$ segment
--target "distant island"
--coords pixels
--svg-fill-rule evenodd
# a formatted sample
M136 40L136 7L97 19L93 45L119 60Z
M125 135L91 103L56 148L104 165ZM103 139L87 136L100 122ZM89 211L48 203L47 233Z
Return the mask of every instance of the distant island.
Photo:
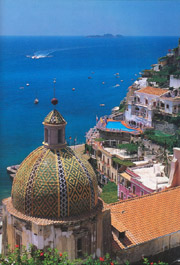
M123 35L117 34L118 35L108 34L105 34L101 35L89 35L85 37L90 38L119 38L123 37Z

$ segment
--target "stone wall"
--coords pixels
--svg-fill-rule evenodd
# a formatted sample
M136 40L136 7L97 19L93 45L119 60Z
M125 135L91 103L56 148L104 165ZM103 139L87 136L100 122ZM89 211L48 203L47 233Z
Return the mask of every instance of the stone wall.
M100 130L99 133L100 131L100 138L103 138L107 140L119 140L120 142L125 141L129 142L130 141L131 135L129 133L121 132L114 132L104 131Z
M154 128L155 130L159 130L165 133L170 134L174 134L174 132L179 128L174 124L170 123L163 121L165 122L157 122L157 120L154 124Z

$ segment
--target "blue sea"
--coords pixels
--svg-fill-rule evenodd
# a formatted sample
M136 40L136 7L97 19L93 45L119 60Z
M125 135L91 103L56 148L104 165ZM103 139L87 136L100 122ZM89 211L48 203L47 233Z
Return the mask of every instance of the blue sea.
M24 158L34 149L41 145L43 140L43 127L42 123L44 118L53 108L50 101L53 97L53 78L56 78L56 96L59 101L57 108L67 121L66 136L68 144L73 144L75 137L77 140L76 144L85 143L85 134L89 128L95 126L96 115L99 117L106 114L110 114L112 108L118 105L126 95L128 87L133 83L133 79L137 79L140 72L144 69L149 69L152 64L156 63L158 58L165 55L170 48L178 47L178 37L126 37L110 39L98 38L74 37L0 37L0 85L1 97L0 112L1 116L0 123L0 199L10 196L12 182L6 171L7 166L21 163ZM39 104L35 105L34 100L37 96L39 99ZM119 73L120 78L116 78L115 73ZM31 59L35 56L40 59ZM69 139L70 135L72 139L70 143ZM106 104L103 107L99 104ZM93 78L88 79L89 75ZM25 85L29 82L29 86ZM75 91L71 90L75 87Z

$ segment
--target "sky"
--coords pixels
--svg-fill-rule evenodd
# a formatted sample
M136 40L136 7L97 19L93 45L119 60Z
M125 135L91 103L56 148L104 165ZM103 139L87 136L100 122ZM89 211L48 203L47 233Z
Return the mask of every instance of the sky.
M0 35L12 35L23 36L27 35L34 36L43 36L47 35L54 36L79 36L110 33L113 34L121 34L125 36L180 36L180 0L141 0L137 1L133 0L0 0Z

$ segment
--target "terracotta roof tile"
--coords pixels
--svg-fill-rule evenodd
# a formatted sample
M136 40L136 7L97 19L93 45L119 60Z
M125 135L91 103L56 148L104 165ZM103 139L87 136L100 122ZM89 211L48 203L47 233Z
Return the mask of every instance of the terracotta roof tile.
M168 189L164 191L147 195L108 205L107 207L111 209L111 214L112 226L121 232L126 230L126 236L132 241L133 245L142 243L180 230L180 187L175 187L177 188Z
M148 86L150 87L146 87L141 89L135 92L142 93L144 93L154 95L160 96L169 91L166 89L164 89L152 87Z

